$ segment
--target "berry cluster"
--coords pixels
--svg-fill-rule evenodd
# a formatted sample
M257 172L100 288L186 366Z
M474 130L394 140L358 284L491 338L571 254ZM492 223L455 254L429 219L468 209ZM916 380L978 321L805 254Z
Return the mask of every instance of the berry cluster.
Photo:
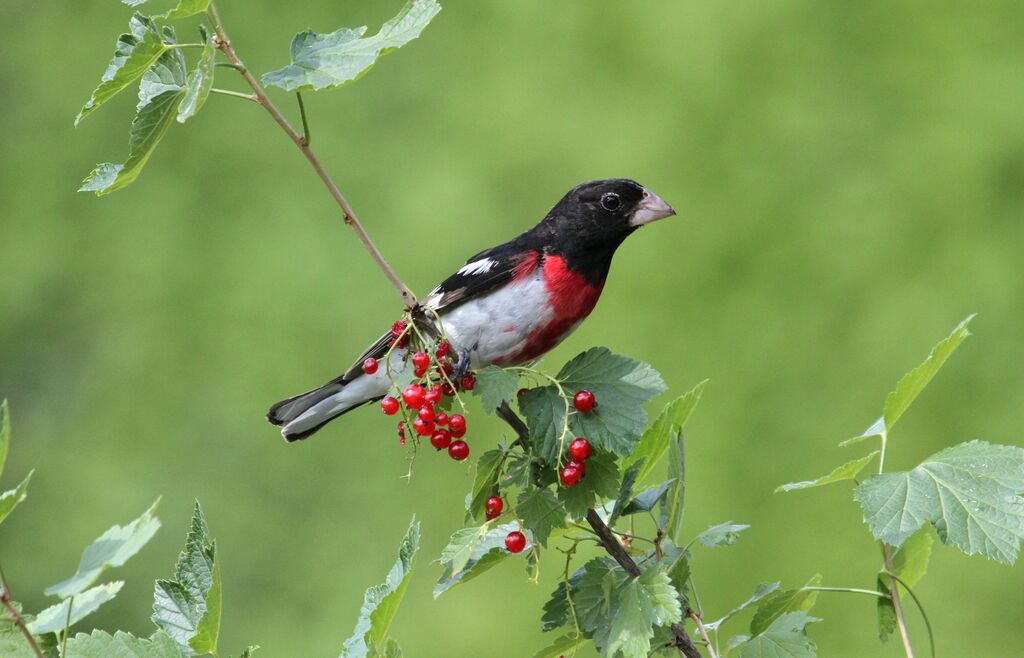
M571 459L560 471L560 479L562 484L567 487L571 487L577 484L581 478L585 475L585 463L591 452L591 447L587 439L581 437L573 440L569 446L569 452Z

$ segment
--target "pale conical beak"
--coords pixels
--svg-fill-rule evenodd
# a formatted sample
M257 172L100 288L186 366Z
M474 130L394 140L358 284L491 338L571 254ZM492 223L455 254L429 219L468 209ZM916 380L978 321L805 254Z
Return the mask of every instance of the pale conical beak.
M638 227L676 214L673 208L657 195L651 192L645 188L643 198L637 208L629 222L630 226Z

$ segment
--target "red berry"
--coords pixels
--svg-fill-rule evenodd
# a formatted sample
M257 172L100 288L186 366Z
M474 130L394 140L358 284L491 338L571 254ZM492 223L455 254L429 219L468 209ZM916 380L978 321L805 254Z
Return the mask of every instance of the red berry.
M485 503L485 513L488 520L495 518L500 515L503 509L503 502L501 498L497 496L490 496Z
M569 452L573 459L578 462L582 462L588 458L591 453L591 447L587 439L580 437L582 438L577 438L570 443Z
M441 398L441 391L440 386L436 385L427 390L424 396L424 402L435 406L440 400Z
M421 418L416 418L413 422L413 427L417 434L421 436L427 437L433 434L435 427L434 423L429 421L425 421Z
M403 421L399 421L397 425L397 433L399 437L400 441L400 445L404 445L406 441L405 430L405 425Z
M422 378L426 375L427 369L423 368L414 367L414 377L418 379Z
M416 368L425 369L429 367L430 361L429 355L421 351L414 354L413 353L412 360L413 363Z
M460 384L462 389L466 391L472 391L475 385L475 377L471 372L462 377Z
M440 369L446 375L450 377L454 370L454 366L449 360L445 360L439 363Z
M585 475L585 464L582 462L574 459L569 462L568 465L577 469L581 478Z
M450 351L451 345L446 341L442 341L444 342L439 343L435 353L437 358L440 359L444 357Z
M448 425L449 421L449 416L443 410L435 415L435 423L439 426L443 426Z
M449 431L445 429L436 429L434 433L431 436L430 443L438 450L448 448L451 443L451 435Z
M526 542L525 536L522 532L516 531L512 531L506 536L505 543L507 549L512 553L520 553L525 548Z
M458 440L451 443L448 447L448 452L451 458L457 461L463 461L469 456L469 446L463 440Z
M521 397L526 393L527 393L529 389L524 387L525 388L522 388L518 389L517 394L516 392L517 397Z
M423 405L425 392L422 386L418 384L411 384L403 390L402 396L405 403L408 407L417 409Z
M425 422L433 422L435 419L435 413L433 408L429 404L425 404L420 407L417 413L419 419L423 420Z
M449 397L453 397L455 394L455 389L450 383L446 382L442 386L442 395Z
M391 327L391 334L392 338L397 339L404 333L406 326L405 321L399 320L393 323Z
M453 436L460 439L466 433L466 422L464 417L459 414L454 414L449 417L449 427Z
M588 390L581 390L574 395L573 402L574 406L577 411L583 413L587 413L591 411L596 403L595 396Z
M560 473L560 478L563 485L567 487L571 487L578 483L581 476L580 470L570 463L563 468Z
M399 409L400 404L396 398L388 396L381 400L380 405L385 415L394 415Z
M370 358L365 359L362 365L362 368L365 374L370 375L374 374L378 369L378 363L376 359L372 357L368 357Z

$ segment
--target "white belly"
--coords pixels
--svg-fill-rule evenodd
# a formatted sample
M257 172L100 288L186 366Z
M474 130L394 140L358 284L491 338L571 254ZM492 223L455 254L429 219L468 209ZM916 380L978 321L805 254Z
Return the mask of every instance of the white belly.
M542 272L539 267L535 273L519 281L515 281L501 287L495 291L469 301L444 314L441 319L446 336L456 349L469 351L473 368L486 366L506 355L516 352L524 347L531 332L537 327L546 325L553 315L548 303L548 296L542 276Z

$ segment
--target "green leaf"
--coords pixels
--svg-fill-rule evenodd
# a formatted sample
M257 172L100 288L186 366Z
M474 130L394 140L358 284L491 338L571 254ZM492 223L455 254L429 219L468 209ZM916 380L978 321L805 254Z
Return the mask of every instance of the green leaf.
M116 43L114 56L103 75L99 84L75 119L75 125L115 95L139 78L163 55L168 52L169 46L163 42L162 36L151 19L136 12L130 20L130 32L120 35Z
M484 452L477 461L475 477L470 501L466 516L468 521L472 519L483 520L486 512L485 507L486 500L492 496L499 495L498 480L504 461L505 451L498 449Z
M643 571L639 577L630 581L618 589L614 599L607 644L603 653L608 656L622 655L628 658L634 656L646 656L650 649L654 626L668 626L681 620L682 613L677 591L672 586L668 577L655 564Z
M801 588L773 592L760 601L750 624L750 634L755 636L766 631L773 622L784 614L797 611L809 611L815 604L818 592ZM822 579L820 575L815 575L806 583L805 587L819 587Z
M560 581L543 607L543 612L541 620L541 630L545 632L563 626L568 626L572 624L572 612L569 605L566 589L570 590L575 606L576 596L580 582L587 570L586 566L577 569L569 578L567 583L565 580Z
M159 497L143 514L125 526L114 525L95 540L83 551L76 573L69 578L46 589L45 594L65 598L78 594L92 585L107 568L121 566L141 549L153 536L160 527L160 521L153 514L160 501Z
M866 440L872 438L881 436L885 431L885 421L884 417L880 417L861 434L853 438L842 441L839 445L841 447L846 447Z
M883 418L886 431L890 431L898 420L940 369L949 357L970 334L967 326L975 316L971 315L961 322L948 337L937 344L923 363L902 377L897 384L896 389L887 396L884 406Z
M148 0L121 0L123 4L131 7L135 7L144 4Z
M434 599L445 592L484 573L510 555L503 545L508 532L523 531L518 522L511 522L493 527L488 522L479 527L465 528L455 532L439 558L444 572L433 590ZM528 538L526 550L530 550L532 545Z
M184 94L177 109L177 122L183 123L196 114L205 103L213 86L215 69L215 55L216 51L206 34L205 29L201 29L204 36L204 44L203 52L195 68L188 76Z
M781 583L776 582L772 583L762 583L757 586L752 596L718 620L705 624L706 629L710 630L714 630L720 627L724 622L738 614L751 605L758 602L779 589Z
M678 398L667 404L659 416L644 432L627 461L629 465L644 460L644 465L639 474L638 481L642 481L656 466L674 439L679 438L685 424L700 400L708 380L698 383L694 388Z
M957 547L969 555L979 553L991 559L1010 564L1015 561L1024 532L1024 499L1019 495L1024 489L1024 448L995 445L980 441L972 441L940 451L909 472L887 473L872 476L854 490L854 497L862 506L865 520L875 538L893 546L899 546L926 522L933 524L943 543Z
M742 644L738 656L740 658L816 658L816 645L805 633L805 626L818 620L803 611L786 613L776 619L765 631Z
M357 79L366 73L379 57L400 47L417 38L442 7L434 0L410 0L396 16L384 24L376 35L364 38L367 28L343 28L328 34L318 34L310 30L297 34L291 43L291 64L263 75L262 80L265 85L278 87L288 91L317 90L341 86Z
M155 585L152 621L175 641L186 656L193 652L190 641L202 633L205 638L216 639L216 622L206 615L211 590L219 589L219 573L215 567L216 557L215 544L209 535L205 517L197 501L184 548L178 558L175 568L174 579L157 580ZM219 591L214 601L219 609ZM210 620L204 631L203 624Z
M589 413L571 413L567 418L567 404L555 386L533 388L519 399L519 406L526 418L531 437L538 452L550 464L556 464L567 446L570 435L586 437L595 448L623 456L631 453L646 423L646 413L642 405L665 388L660 375L648 365L610 352L607 348L600 347L591 349L575 357L564 366L557 376L568 396L580 390L591 390L598 404Z
M37 654L30 648L24 636L18 627L13 624L5 614L0 620L0 655L4 658L37 658ZM45 651L46 658L50 658L53 654ZM20 610L20 604L11 602L16 608ZM42 644L40 637L36 641ZM28 619L27 614L22 617Z
M362 608L353 634L344 644L341 654L342 658L363 658L373 651L386 653L387 648L385 644L387 633L405 593L412 571L419 546L420 524L413 518L399 547L398 558L388 574L384 583L368 588L365 593Z
M683 522L685 490L685 442L684 433L681 429L671 438L667 474L671 483L661 506L661 523L668 537L674 541L678 538Z
M908 587L914 587L926 573L930 557L933 540L929 529L926 525L913 534L892 556L894 572ZM880 640L885 641L896 629L897 620L891 598L877 598L877 610ZM877 585L880 592L890 595L890 578L880 573L877 579Z
M7 399L5 399L0 402L0 475L2 475L6 460L9 448L10 432L10 419L8 405Z
M175 642L164 632L158 630L148 639L140 639L122 631L117 631L113 636L101 630L95 630L90 634L80 633L68 640L66 658L180 658L181 654Z
M533 658L560 658L568 654L574 654L577 649L588 641L582 634L578 635L571 633L560 637L547 646L535 653Z
M668 480L655 487L646 490L636 495L622 510L621 515L623 516L650 511L664 496L675 480Z
M739 538L739 533L751 526L744 524L733 524L731 520L717 525L712 526L698 535L697 540L705 546L712 547L725 546L734 544Z
M214 558L211 574L211 583L205 598L205 609L196 627L194 635L189 639L189 647L198 654L216 653L217 643L219 635L221 611L222 607L222 590L220 570L220 563ZM211 555L213 550L211 544Z
M665 555L663 562L666 566L666 572L670 579L671 583L682 596L686 595L688 591L688 583L691 573L689 562L690 556L688 551L675 547L670 540L665 540L662 545Z
M627 468L620 485L618 494L611 511L607 525L612 528L633 495L633 487L637 479L642 463L637 463Z
M572 600L578 623L588 637L594 637L596 633L606 634L609 627L609 619L612 613L614 591L630 578L612 558L596 558L586 563L581 570L572 590ZM606 635L601 636L602 641L606 640Z
M510 401L515 399L518 388L519 373L514 370L506 369L495 366L488 366L476 372L476 383L473 392L480 397L482 405L485 411L492 414L505 401Z
M554 529L566 527L565 511L555 495L548 488L536 488L531 491L523 492L518 498L515 512L532 535L534 540L542 546L546 546L547 540Z
M585 476L573 487L557 487L556 494L572 520L578 520L583 518L589 508L595 507L599 499L603 500L617 495L619 484L619 473L617 463L613 455L594 451L587 460Z
M179 0L177 6L173 9L157 17L159 18L174 20L184 18L205 12L210 4L210 0Z
M0 522L3 522L16 506L26 499L27 495L27 488L34 472L33 469L15 489L4 492L0 497Z
M77 594L43 610L36 617L28 626L28 630L35 635L63 631L66 625L70 627L96 610L105 603L113 599L121 589L124 583L120 581L116 581L97 586ZM69 604L71 613L70 620L68 616Z
M848 462L836 468L829 473L814 480L790 483L779 486L775 489L775 493L785 492L822 486L836 482L847 480L855 480L857 476L866 465L872 461L880 452L876 450L862 457Z

